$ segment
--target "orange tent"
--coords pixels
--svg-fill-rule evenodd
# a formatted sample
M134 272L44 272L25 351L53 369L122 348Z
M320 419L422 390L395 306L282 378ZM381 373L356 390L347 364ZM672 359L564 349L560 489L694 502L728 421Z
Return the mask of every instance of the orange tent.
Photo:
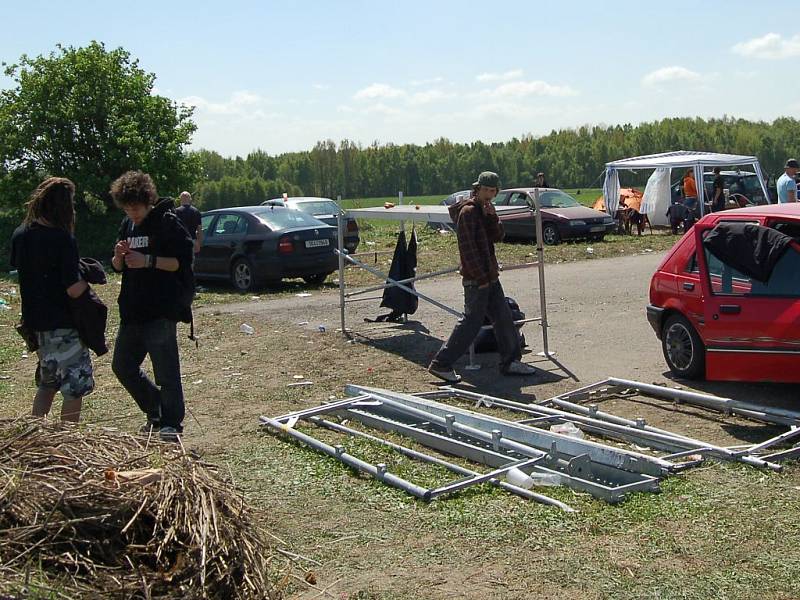
M643 193L634 188L620 188L620 209L623 202L627 206L634 209L639 212L643 197ZM605 212L605 205L603 196L600 196L593 205L593 209Z

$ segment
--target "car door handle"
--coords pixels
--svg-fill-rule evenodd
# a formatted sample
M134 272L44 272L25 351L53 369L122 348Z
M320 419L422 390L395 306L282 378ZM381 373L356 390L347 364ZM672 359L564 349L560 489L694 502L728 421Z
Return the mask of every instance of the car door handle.
M741 311L741 305L719 305L719 312L722 314L739 314Z
M695 287L695 283L685 282L682 285L683 289L689 291L693 291Z

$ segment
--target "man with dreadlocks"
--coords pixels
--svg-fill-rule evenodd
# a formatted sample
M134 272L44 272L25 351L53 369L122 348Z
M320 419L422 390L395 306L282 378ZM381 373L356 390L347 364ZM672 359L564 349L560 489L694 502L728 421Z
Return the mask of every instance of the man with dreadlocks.
M41 183L32 193L23 222L12 235L10 264L18 270L22 310L22 326L38 354L38 364L35 377L37 388L31 414L41 418L48 414L57 391L61 391L63 398L61 420L77 422L80 417L82 398L94 389L93 369L87 346L81 341L70 307L70 300L80 297L87 289L87 283L80 278L78 249L74 234L75 212L73 203L75 186L69 179L53 177Z

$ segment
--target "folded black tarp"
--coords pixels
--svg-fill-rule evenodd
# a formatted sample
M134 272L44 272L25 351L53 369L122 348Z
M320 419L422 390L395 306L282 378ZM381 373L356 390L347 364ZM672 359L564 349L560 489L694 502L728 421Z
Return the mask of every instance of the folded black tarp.
M721 222L704 238L703 244L706 249L719 259L743 274L763 283L767 283L775 266L792 241L791 237L772 228L760 226L752 223L728 222Z

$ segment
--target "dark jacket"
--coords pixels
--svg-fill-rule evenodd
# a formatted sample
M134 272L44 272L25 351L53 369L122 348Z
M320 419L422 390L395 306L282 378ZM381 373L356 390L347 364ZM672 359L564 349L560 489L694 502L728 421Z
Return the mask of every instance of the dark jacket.
M170 272L154 268L122 269L122 284L118 300L121 321L126 322L146 322L161 318L177 321L184 319L182 306L180 301L181 285L179 272ZM180 270L192 271L193 242L183 226L172 211L173 203L169 198L158 202L139 226L135 226L127 217L121 223L118 240L127 240L132 250L153 256L177 258Z
M473 281L480 286L498 279L498 265L495 254L494 243L503 240L503 229L493 205L481 207L476 201L473 195L450 206L449 213L456 227L460 257L461 274L464 279Z
M105 337L108 310L106 306L88 284L87 289L77 298L69 298L70 311L80 338L84 344L99 356L108 352Z

